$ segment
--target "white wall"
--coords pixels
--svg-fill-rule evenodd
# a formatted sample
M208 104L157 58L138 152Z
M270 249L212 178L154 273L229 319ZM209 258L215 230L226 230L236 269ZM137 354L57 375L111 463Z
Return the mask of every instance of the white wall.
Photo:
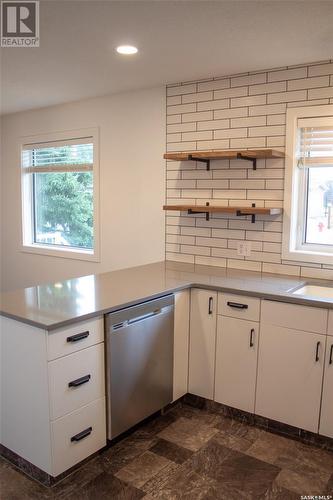
M1 177L1 206L2 210L1 239L1 290L9 290L86 274L108 271L156 261L164 259L164 214L162 210L165 193L165 182L163 154L165 146L165 88L157 88L103 97L4 116L2 120ZM100 188L101 262L97 263L31 254L20 251L21 238L20 229L21 208L20 191L20 168L17 150L17 141L19 137L51 132L83 128L99 126L100 138Z

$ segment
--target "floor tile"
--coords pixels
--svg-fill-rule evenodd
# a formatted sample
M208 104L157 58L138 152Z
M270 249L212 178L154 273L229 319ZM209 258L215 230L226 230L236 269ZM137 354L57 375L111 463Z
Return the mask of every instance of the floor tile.
M300 494L296 493L278 485L276 481L274 481L270 488L266 491L263 497L263 500L300 500Z
M300 495L324 495L327 487L327 481L323 481L322 477L316 476L309 476L300 472L296 472L289 470L283 469L279 474L276 479L277 484Z
M213 438L207 446L194 455L189 462L195 469L197 473L207 475L218 481L228 489L246 493L251 499L251 495L259 498L261 494L263 496L281 470L275 466L233 450L226 448L216 443Z
M244 437L226 433L224 432L219 432L214 435L214 440L220 444L228 448L233 449L237 451L244 452L251 447L253 443Z
M170 461L163 457L147 451L139 457L134 460L123 468L118 471L115 475L120 479L138 488L142 486L162 469L168 465Z
M196 419L190 419L182 417L158 434L159 437L177 444L192 451L197 451L212 437L218 432L216 429Z
M322 481L328 482L333 470L333 453L310 445L306 445L295 441L293 446L288 447L278 458L274 463L283 469L286 469L315 477L320 477Z
M181 464L191 457L193 453L191 450L182 447L170 441L162 439L158 439L157 443L152 447L150 449L151 452L155 453L164 457L171 461Z
M144 497L145 493L134 487L124 482L112 475L104 472L91 481L85 486L70 493L67 497L63 497L67 500L137 500Z
M262 431L258 438L254 442L246 451L246 454L250 455L256 458L267 462L272 464L276 464L278 460L281 455L285 454L289 455L295 453L296 442L290 439L277 435L268 432Z
M14 468L14 467L2 459L0 457L0 496L1 500L26 500L45 499L49 497L50 493L49 488L45 487Z

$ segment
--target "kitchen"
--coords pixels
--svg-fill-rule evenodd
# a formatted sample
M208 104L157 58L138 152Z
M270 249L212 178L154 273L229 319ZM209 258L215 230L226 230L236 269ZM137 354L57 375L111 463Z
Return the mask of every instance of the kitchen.
M331 24L332 2L308 2L302 11L296 2L239 2L39 2L40 47L2 48L1 187L1 384L0 485L1 497L122 498L298 498L302 495L332 495L333 487L333 289L332 182L333 73ZM99 28L94 44L86 34L92 18ZM193 41L193 30L207 35ZM279 19L282 35L273 30ZM86 64L97 70L86 74ZM99 60L94 56L103 43ZM79 3L79 22L75 23Z

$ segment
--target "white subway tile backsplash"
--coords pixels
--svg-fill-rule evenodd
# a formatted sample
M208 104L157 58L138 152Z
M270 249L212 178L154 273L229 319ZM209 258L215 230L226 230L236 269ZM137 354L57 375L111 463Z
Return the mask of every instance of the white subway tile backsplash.
M195 83L193 84L180 85L169 87L167 87L167 96L172 96L185 94L192 93L196 92L196 85Z
M214 138L217 139L232 138L247 137L247 128L235 128L233 129L226 129L218 130L214 131Z
M212 131L201 131L197 132L186 132L182 133L182 140L187 141L189 141L208 140L213 138L213 134Z
M195 131L196 129L196 125L194 122L191 122L187 123L180 123L167 125L167 133L184 132L191 131Z
M260 116L256 117L252 117L236 118L232 118L231 121L231 128L244 127L254 127L266 125L266 116Z
M221 120L211 120L198 122L197 127L198 130L211 130L229 128L230 122L229 124L229 119L225 119Z
M307 67L297 67L299 68L294 68L283 70L277 71L273 71L268 73L268 82L273 82L287 80L302 78L306 78L307 76Z
M218 119L222 119L238 117L244 117L248 116L248 108L246 107L242 107L233 109L218 110L214 111L214 120Z
M328 98L333 97L333 82L330 87L314 89L310 89L308 92L308 99L317 99Z
M213 112L211 111L205 111L203 112L195 112L187 113L182 115L182 121L183 123L188 122L197 122L205 120L211 120L213 117Z
M183 104L196 102L207 101L211 100L213 97L213 92L200 92L198 93L182 95L182 102Z
M221 180L213 179L211 180L198 180L197 183L197 188L201 188L220 189L228 189L229 185L229 181L227 180Z
M277 92L282 92L287 90L287 87L286 82L276 82L274 83L269 83L265 84L255 85L249 87L249 95L268 94L268 93Z
M307 89L322 87L325 87L329 85L329 76L318 76L320 77L315 77L311 78L292 80L288 81L288 91L292 90Z
M222 89L229 88L230 86L230 79L228 78L226 79L220 79L199 83L198 84L198 91L205 91Z
M265 189L265 181L260 179L250 179L242 180L239 179L235 180L230 180L230 188L233 189L260 189Z
M244 190L233 190L229 189L227 190L222 190L216 189L214 190L213 191L213 198L225 199L229 199L231 198L240 200L242 199L246 199L246 191Z
M291 91L279 93L268 94L267 98L267 102L268 104L279 103L285 103L293 101L301 101L306 99L306 90L294 90L296 91Z
M199 111L212 110L228 108L229 106L229 99L221 99L219 100L209 101L205 102L201 102L197 103L197 110Z
M261 265L263 265L259 262L245 261L233 259L228 259L227 262L227 267L237 269L260 272L261 270Z
M220 149L228 149L229 147L229 140L225 140L217 139L219 140L203 141L198 141L197 144L197 150L201 150Z
M286 108L286 104L281 103L283 104L273 104L257 106L251 106L249 109L249 116L257 116L275 114L280 114L285 112Z
M329 63L327 64L322 64L311 66L309 67L308 72L309 77L316 76L333 74L333 63Z
M248 88L246 87L236 87L234 88L226 89L222 90L214 91L214 99L221 99L234 97L247 96L248 94Z
M226 267L226 259L220 258L209 257L201 256L195 256L195 264L198 265L205 265L219 267Z
M267 125L284 125L286 122L286 115L284 114L279 114L275 115L268 115L267 118Z
M170 115L184 113L192 112L196 111L196 105L195 103L191 103L189 104L184 104L169 106L167 108L167 114Z
M333 101L333 62L326 61L322 63L266 71L176 85L167 88L167 151L200 151L204 150L272 148L284 152L285 138L286 111L289 107L326 104ZM250 216L236 217L235 213L212 213L209 222L203 214L188 215L186 211L166 211L166 259L200 265L207 265L314 278L333 279L333 266L281 260L283 216L257 215L256 222L252 224ZM240 160L213 160L208 172L205 165L199 162L179 162L167 161L167 199L170 204L191 204L202 205L208 202L220 206L237 207L241 206L272 207L283 207L284 171L284 159L257 160L257 169L253 171L251 162ZM251 254L247 257L237 255L238 242L247 239L251 244Z
M266 95L259 95L255 96L231 98L231 108L236 107L249 106L253 106L266 104Z
M249 138L231 139L230 142L230 147L234 149L238 149L238 148L242 149L251 148L264 148L266 145L266 140L263 136L262 138Z
M272 126L258 127L253 127L249 128L249 137L253 137L272 136L277 136L281 135L285 133L285 126L277 125L270 125Z
M266 83L266 79L267 77L266 73L260 73L256 74L248 75L236 77L231 78L231 87L235 87L242 86L258 84Z

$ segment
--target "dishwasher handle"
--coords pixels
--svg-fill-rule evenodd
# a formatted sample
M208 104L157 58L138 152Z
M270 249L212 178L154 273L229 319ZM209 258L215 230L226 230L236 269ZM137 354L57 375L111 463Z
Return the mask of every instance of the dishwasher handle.
M169 306L161 308L155 310L135 317L125 321L113 324L112 325L112 331L115 331L134 324L159 315L169 310Z

